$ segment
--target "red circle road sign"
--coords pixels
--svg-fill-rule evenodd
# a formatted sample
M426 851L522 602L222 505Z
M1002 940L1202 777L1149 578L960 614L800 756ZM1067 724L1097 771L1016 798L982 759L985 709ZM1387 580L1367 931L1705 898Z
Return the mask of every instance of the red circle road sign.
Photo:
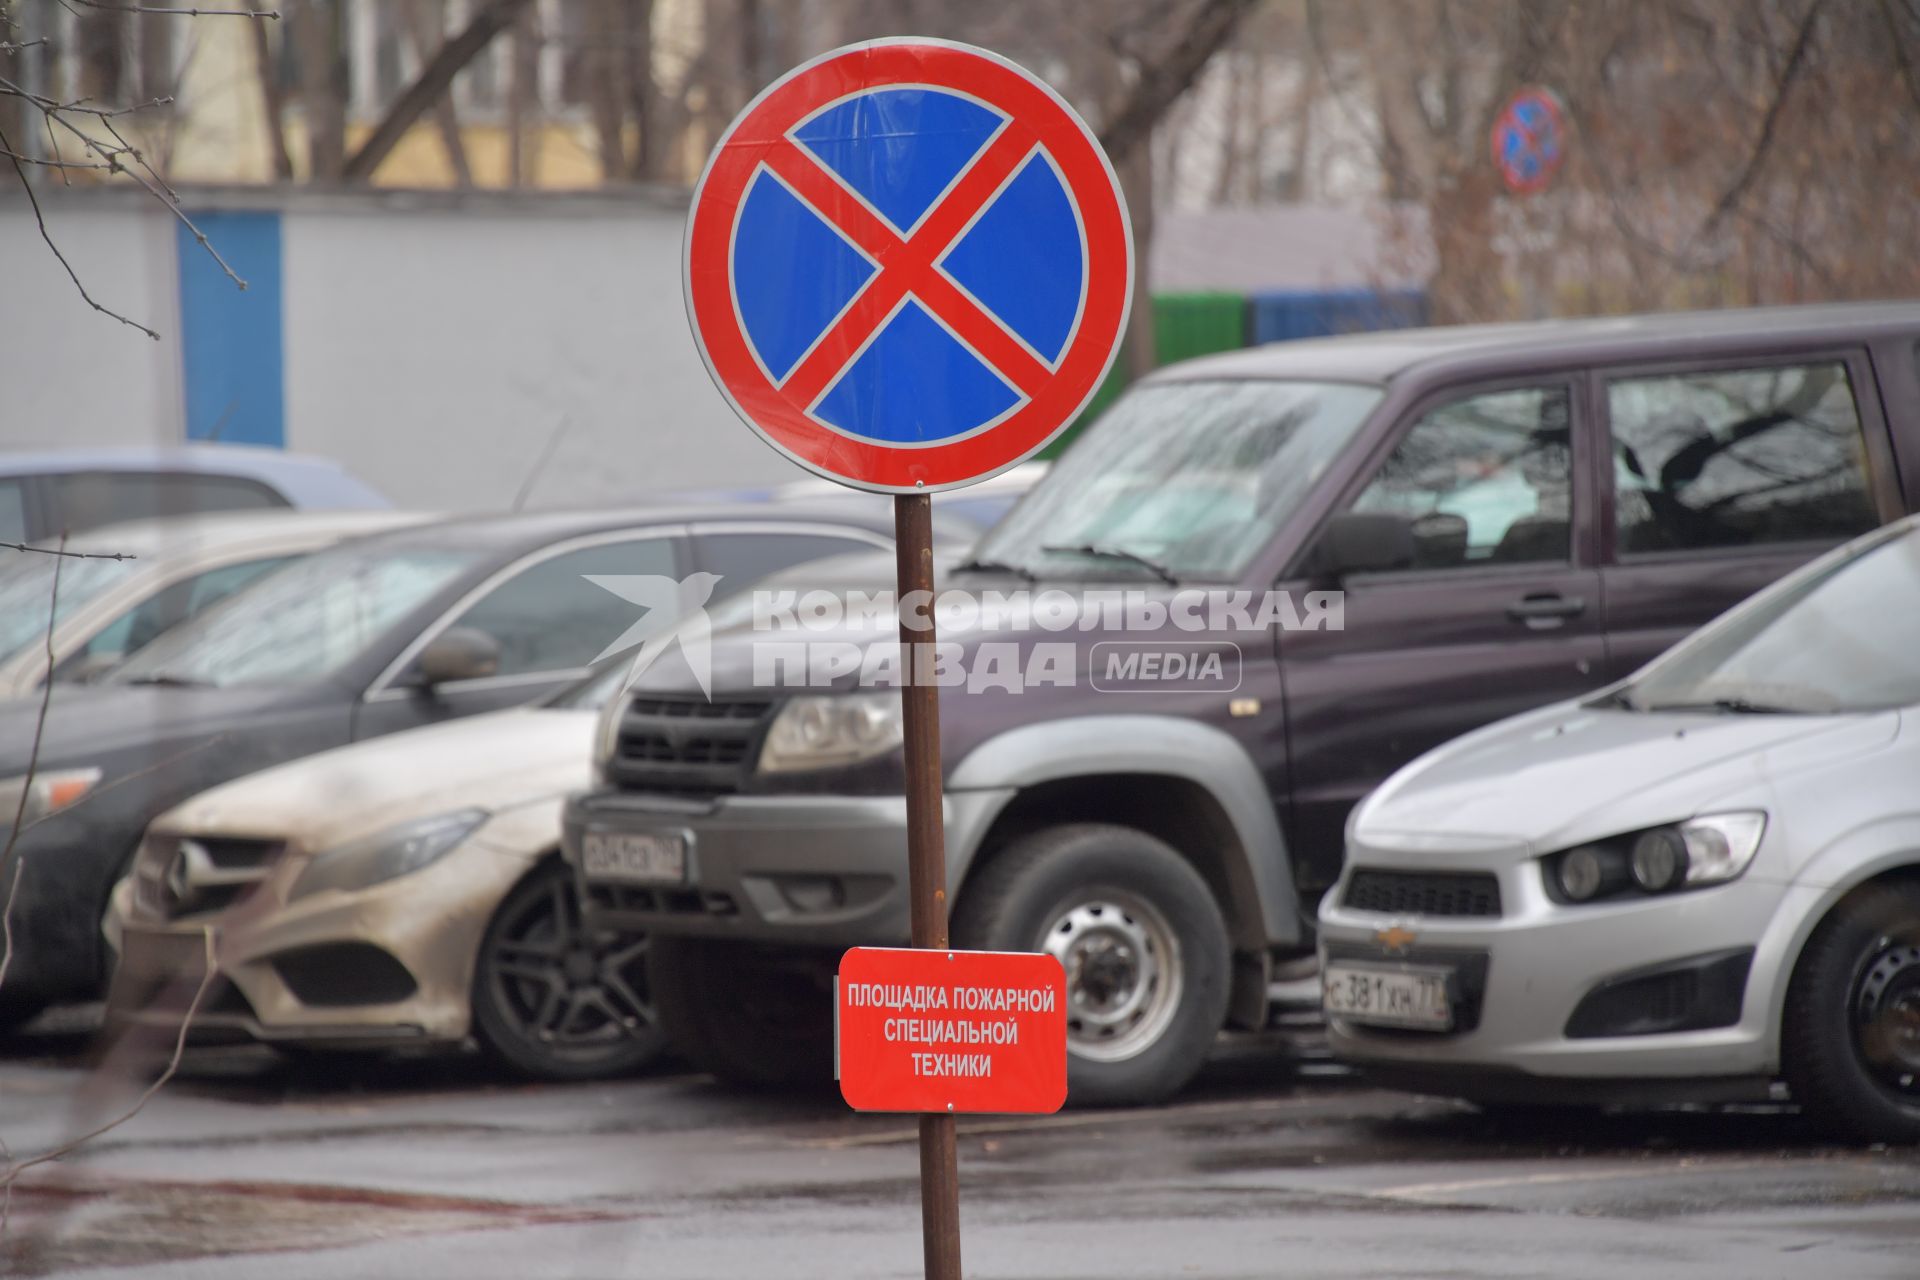
M1083 410L1107 372L1126 324L1134 263L1128 218L1113 170L1087 126L1051 88L1011 62L982 49L924 38L849 45L798 67L760 93L720 139L694 193L685 245L685 289L694 338L718 386L746 422L775 448L816 473L884 493L940 490L986 478L1034 454Z

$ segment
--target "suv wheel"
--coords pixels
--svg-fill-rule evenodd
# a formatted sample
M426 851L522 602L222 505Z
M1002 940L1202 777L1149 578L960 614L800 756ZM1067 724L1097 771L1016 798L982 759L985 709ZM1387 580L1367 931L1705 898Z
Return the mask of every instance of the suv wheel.
M1920 1142L1920 885L1869 885L1842 903L1811 937L1793 973L1782 1023L1782 1065L1796 1101L1824 1128L1861 1141Z
M585 929L569 873L551 862L521 881L497 910L484 935L476 964L473 992L473 1027L482 1048L503 1065L524 1075L545 1080L583 1080L628 1073L653 1061L665 1047L647 982L647 935Z
M953 924L956 946L985 950L1046 951L1058 957L1067 974L1069 1099L1077 1105L1129 1105L1163 1101L1187 1083L1200 1068L1226 1017L1230 960L1226 927L1218 904L1199 873L1166 843L1129 827L1079 824L1043 830L1013 841L970 878Z
M697 1067L733 1084L758 1088L826 1083L832 1078L833 1042L831 971L817 956L700 939L657 937L649 960L651 979L663 1029L671 1045Z
M47 1001L33 997L0 997L0 1033L10 1032L23 1027L41 1013L48 1005Z

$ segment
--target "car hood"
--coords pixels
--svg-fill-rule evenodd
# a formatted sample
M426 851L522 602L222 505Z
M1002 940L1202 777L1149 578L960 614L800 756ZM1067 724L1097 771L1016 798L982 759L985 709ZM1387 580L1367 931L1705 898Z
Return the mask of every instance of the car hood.
M593 710L518 708L389 735L330 750L215 787L162 814L153 824L156 830L202 835L240 835L285 839L306 851L326 848L412 820L470 806L497 812L561 796L588 786Z
M1479 845L1511 848L1517 857L1695 816L1802 768L1825 765L1884 747L1898 736L1898 713L1823 716L1645 712L1561 705L1505 721L1434 750L1398 771L1362 804L1353 822L1356 841L1401 847Z

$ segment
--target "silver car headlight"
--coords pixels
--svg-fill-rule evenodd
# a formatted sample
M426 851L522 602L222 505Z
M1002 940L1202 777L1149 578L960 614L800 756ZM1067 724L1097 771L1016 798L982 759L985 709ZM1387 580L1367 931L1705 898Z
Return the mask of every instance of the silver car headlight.
M18 813L22 828L78 801L99 783L103 772L97 768L38 771L30 779L23 774L0 781L0 830L10 826Z
M897 689L856 694L794 697L775 716L758 760L761 773L791 772L846 765L883 755L901 746L903 734L901 699Z
M466 808L398 825L315 855L302 873L289 896L291 901L319 891L362 889L421 870L451 851L488 818L488 811L478 808Z
M1560 901L1578 905L1630 892L1652 895L1724 883L1743 874L1757 853L1767 823L1765 812L1752 811L1710 815L1585 844L1547 857L1542 864L1550 895Z

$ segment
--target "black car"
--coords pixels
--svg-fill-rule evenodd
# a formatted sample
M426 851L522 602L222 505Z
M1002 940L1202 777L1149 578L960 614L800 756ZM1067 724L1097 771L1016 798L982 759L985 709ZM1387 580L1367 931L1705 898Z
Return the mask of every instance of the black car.
M634 629L651 606L681 609L723 596L772 571L815 558L891 546L891 522L881 506L836 501L793 505L735 504L453 519L356 541L279 570L151 646L101 685L58 689L49 706L30 785L27 780L41 707L38 699L0 704L0 824L25 814L12 855L0 869L0 885L20 876L12 913L13 955L0 996L0 1026L22 1021L49 1002L94 992L105 976L100 924L108 895L154 815L217 783L351 741L536 699L580 677L598 657L641 638ZM603 575L653 577L652 595L623 584L625 595L589 580ZM972 531L954 526L942 535L963 542Z

